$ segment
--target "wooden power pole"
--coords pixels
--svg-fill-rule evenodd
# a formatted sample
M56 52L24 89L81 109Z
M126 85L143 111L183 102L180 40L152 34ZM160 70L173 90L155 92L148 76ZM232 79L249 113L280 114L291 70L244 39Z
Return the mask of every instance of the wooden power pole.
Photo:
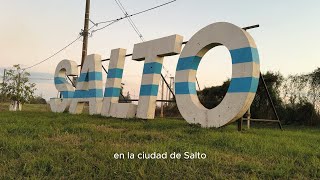
M89 17L90 11L90 0L86 0L86 8L85 12L84 27L82 34L83 38L82 56L81 63L81 68L82 68L84 61L87 55L88 42L89 28L89 21L90 15Z

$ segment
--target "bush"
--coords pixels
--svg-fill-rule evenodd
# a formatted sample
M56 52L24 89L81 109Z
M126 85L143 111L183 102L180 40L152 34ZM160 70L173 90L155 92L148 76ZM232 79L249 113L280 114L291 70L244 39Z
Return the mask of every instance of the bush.
M46 100L43 98L39 96L37 96L35 97L30 100L30 104L47 104Z

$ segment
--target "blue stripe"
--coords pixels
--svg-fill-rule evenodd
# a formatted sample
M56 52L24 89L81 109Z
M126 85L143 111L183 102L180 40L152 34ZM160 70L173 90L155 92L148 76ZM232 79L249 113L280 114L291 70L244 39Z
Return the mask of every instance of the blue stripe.
M140 90L140 96L157 96L158 94L158 85L150 84L148 85L141 85Z
M89 72L85 73L81 73L79 78L78 82L85 82L98 80L102 80L102 72Z
M55 77L54 79L54 83L57 84L63 84L67 83L66 79L62 77Z
M119 97L120 93L120 88L117 88L111 87L109 88L105 88L104 97Z
M62 91L60 92L62 96L62 98L73 98L74 94L74 91Z
M187 70L197 70L200 62L201 61L201 57L195 56L190 56L192 57L179 58L177 66L176 71Z
M88 82L88 78L87 73L81 73L79 79L78 77L78 82Z
M175 94L197 94L196 91L196 86L194 82L176 82L175 85Z
M145 63L144 65L143 74L160 74L162 69L162 64L157 62L153 62L149 63Z
M74 94L74 98L102 98L103 96L103 90L101 89L91 89L87 90L76 90Z
M232 64L244 63L248 62L252 62L259 63L259 56L257 48L247 47L238 49L230 50L230 52L232 59Z
M228 89L228 93L248 92L252 92L255 93L257 89L259 82L259 78L251 77L242 77L240 78L232 78L231 81L230 85Z
M123 69L117 68L112 68L114 69L109 69L109 71L107 77L108 78L122 78L123 73Z

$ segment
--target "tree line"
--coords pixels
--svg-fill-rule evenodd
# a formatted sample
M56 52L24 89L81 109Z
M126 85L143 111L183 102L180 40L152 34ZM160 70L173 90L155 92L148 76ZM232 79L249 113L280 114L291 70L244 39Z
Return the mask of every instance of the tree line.
M279 117L282 122L286 124L316 125L320 125L320 68L318 68L311 73L290 75L286 78L279 72L273 72L269 71L263 74L269 93L277 111ZM251 114L253 118L266 119L275 119L275 116L273 112L272 107L268 99L267 93L262 82L260 80L255 98L251 106ZM206 88L198 92L198 96L201 103L207 108L212 108L216 106L221 102L227 91L231 80L227 80L220 86L214 86Z
M320 68L316 68L312 73L289 75L288 77L284 77L280 72L275 72L269 71L263 74L264 79L271 98L275 106L278 115L281 122L285 124L308 125L312 126L316 125L320 125ZM260 79L256 95L251 106L251 117L257 119L276 119L271 105L268 99L268 96L262 81ZM197 92L199 100L205 108L211 109L217 106L221 102L228 90L230 82L229 78L220 86L207 87ZM166 103L165 110L165 116L170 117L181 117L181 116L175 103ZM159 114L159 107L156 112Z

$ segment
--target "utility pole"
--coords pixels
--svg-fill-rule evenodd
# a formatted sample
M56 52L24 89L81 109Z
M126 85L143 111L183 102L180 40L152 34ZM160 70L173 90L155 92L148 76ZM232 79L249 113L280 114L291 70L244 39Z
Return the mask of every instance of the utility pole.
M82 56L81 65L81 70L83 65L85 59L87 55L88 42L89 28L89 21L90 15L89 17L90 11L90 0L86 0L86 8L85 12L84 27L82 34L83 38Z

